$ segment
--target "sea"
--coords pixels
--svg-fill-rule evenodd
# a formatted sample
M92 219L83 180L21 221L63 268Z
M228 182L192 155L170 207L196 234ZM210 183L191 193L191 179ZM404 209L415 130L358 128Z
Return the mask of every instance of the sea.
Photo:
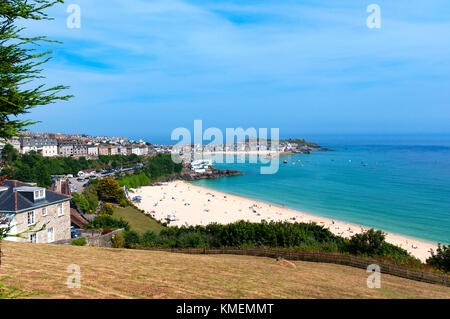
M308 213L375 228L424 240L446 244L450 244L450 135L439 135L351 136L305 136L308 140L335 151L327 152L317 151L310 154L298 154L281 157L278 170L275 174L265 175L260 173L260 167L269 165L264 163L250 163L248 157L244 163L215 163L216 168L241 170L244 175L215 179L203 180L192 182L198 185L221 191L288 207Z

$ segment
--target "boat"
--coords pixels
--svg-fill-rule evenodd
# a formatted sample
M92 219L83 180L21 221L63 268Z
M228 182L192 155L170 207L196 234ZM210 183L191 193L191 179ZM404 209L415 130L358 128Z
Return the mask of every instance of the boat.
M286 164L287 164L287 160L284 160L283 163Z

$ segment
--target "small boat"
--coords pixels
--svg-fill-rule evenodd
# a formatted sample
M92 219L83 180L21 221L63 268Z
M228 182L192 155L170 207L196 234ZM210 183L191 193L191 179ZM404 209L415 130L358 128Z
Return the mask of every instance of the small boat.
M283 163L286 164L287 164L287 160L284 160Z

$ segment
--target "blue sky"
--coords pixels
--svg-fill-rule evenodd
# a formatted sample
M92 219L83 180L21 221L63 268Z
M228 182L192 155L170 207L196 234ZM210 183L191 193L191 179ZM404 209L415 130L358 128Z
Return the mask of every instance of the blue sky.
M238 0L232 1L72 0L49 10L55 21L27 24L29 34L44 34L65 44L52 46L54 59L46 65L45 74L49 83L71 85L70 93L76 95L72 100L36 109L26 117L42 121L30 129L37 131L78 132L102 135L121 135L133 138L141 137L154 142L169 140L172 130L178 127L192 128L194 119L202 119L204 127L256 127L279 128L282 137L323 133L334 134L381 133L450 133L450 2L446 0L414 1L406 0L250 1ZM367 5L377 3L381 9L381 29L369 29L366 25ZM81 8L81 29L66 28L67 6L76 2Z

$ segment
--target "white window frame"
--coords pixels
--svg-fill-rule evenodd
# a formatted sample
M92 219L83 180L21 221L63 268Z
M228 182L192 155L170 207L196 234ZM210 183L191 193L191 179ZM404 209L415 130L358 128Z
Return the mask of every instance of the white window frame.
M47 233L47 242L50 243L54 241L54 229L55 228L52 227L48 228ZM51 238L49 238L49 236L50 232L51 234ZM51 232L50 231L51 229Z
M37 234L35 233L31 234L30 235L30 242L33 243L37 243ZM34 237L34 241L33 239Z
M33 192L34 196L34 200L42 199L46 197L45 189L38 189Z
M47 216L48 215L47 211L47 207L43 207L42 210L42 216Z
M57 209L58 213L57 211L58 216L63 216L64 214L63 209L63 205L64 204L60 203L57 205Z
M35 223L35 216L34 211L31 211L27 213L27 218L28 226L36 224ZM31 217L31 224L30 221L30 215Z

